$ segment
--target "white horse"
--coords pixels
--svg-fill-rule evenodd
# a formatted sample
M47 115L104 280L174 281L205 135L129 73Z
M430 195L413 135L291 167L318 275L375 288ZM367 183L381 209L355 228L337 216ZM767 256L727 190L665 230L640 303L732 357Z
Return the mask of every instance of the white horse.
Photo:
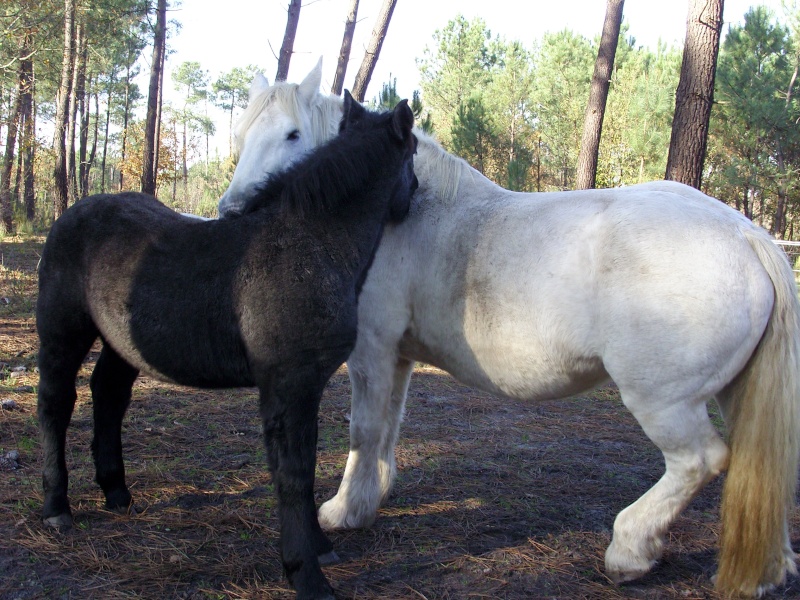
M357 344L347 364L353 388L350 453L338 494L319 508L320 521L327 529L367 527L389 494L396 472L394 453L414 360L436 365L471 386L518 400L552 399L582 392L612 379L624 403L665 457L666 472L647 493L617 516L605 558L607 574L618 583L645 575L662 555L667 528L705 484L726 469L717 588L723 592L759 595L797 571L787 528L797 483L800 400L800 306L791 267L766 232L721 202L676 182L656 182L616 189L545 193L516 193L502 189L421 133L415 167L420 184L407 221L387 229L359 299ZM220 214L235 212L248 196L250 188L335 133L341 114L341 98L319 95L320 64L299 84L278 83L272 86L260 75L250 88L250 103L235 131L241 155L229 189L220 202ZM711 398L717 401L730 431L726 445L710 421L706 405Z

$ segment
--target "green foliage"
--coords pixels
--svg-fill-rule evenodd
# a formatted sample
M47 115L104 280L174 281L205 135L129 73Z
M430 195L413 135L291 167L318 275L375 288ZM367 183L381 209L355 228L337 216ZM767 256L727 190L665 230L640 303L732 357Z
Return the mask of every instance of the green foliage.
M604 122L597 177L598 187L612 187L627 183L635 183L660 179L664 175L669 145L675 91L678 81L682 53L676 49L669 49L661 43L654 52L647 49L634 50L631 41L620 40L618 55L624 58L618 61L613 78L613 92L609 98Z
M195 105L208 98L208 91L207 87L209 82L208 71L201 68L200 63L195 61L186 61L181 64L173 71L172 76L173 81L177 90L183 91L184 97L185 105Z
M575 170L582 132L585 108L588 97L592 72L597 51L595 46L587 39L568 30L564 30L554 34L545 34L537 54L534 90L536 127L542 139L541 160L543 174L537 184L537 189L569 189L574 186Z
M402 99L397 92L397 79L392 77L392 80L383 84L379 97L372 99L371 106L376 109L389 110L395 107ZM410 104L415 120L415 126L421 129L427 133L432 133L433 129L431 115L423 105L419 91L414 90Z
M800 131L797 126L800 110L795 90L798 62L797 32L775 22L775 16L763 6L749 10L744 25L731 28L720 52L711 125L706 186L711 191L778 235L793 237L797 228L794 222L798 199L792 192L798 189L798 162L800 158Z
M480 96L476 94L460 104L454 118L451 128L451 144L455 153L464 158L480 172L485 175L492 161L492 155L495 145L496 136L492 121L489 117Z
M374 99L372 103L376 109L389 110L394 108L402 99L397 93L397 79L393 78L390 82L384 83L378 98Z
M419 90L414 90L411 103L411 107L415 120L415 126L429 134L433 134L433 123L431 114L424 107Z
M431 44L418 59L421 89L409 99L417 127L434 134L448 150L457 153L498 184L514 190L543 191L574 188L575 168L598 43L566 29L546 34L528 45L493 35L483 20L456 16L434 34ZM800 48L800 11L795 0L777 17L762 6L751 9L742 25L731 27L720 50L703 189L731 204L781 237L800 238L800 104L796 90ZM78 13L85 22L88 39L87 97L90 101L89 140L97 130L96 152L89 177L90 191L137 189L141 167L141 107L143 95L135 80L147 63L152 37L152 3L148 0L78 0ZM599 188L624 185L663 178L682 52L663 43L653 50L639 46L622 23L601 140L597 178ZM186 62L173 71L173 83L180 91L181 100L163 105L158 180L160 197L180 210L213 216L234 168L230 157L211 156L207 141L222 125L209 118L209 103L227 112L227 130L233 129L235 113L247 106L249 85L260 69L253 65L239 66L213 77L198 62ZM3 7L3 41L0 45L0 124L6 124L15 98L21 42L31 32L35 78L34 106L37 124L52 122L60 76L63 33L63 4L7 0ZM19 186L14 189L13 206L17 227L42 228L51 218L53 149L47 136L35 140L36 221L25 225ZM396 79L390 78L372 103L389 109L399 101Z
M216 104L224 110L230 111L236 108L245 108L247 104L249 87L255 76L261 71L260 68L254 65L249 65L245 67L234 67L231 71L221 74L212 85L213 97Z
M432 37L437 46L433 49L426 48L422 59L418 59L422 91L426 104L430 109L439 139L447 146L450 140L450 127L459 108L476 91L484 88L491 81L491 71L496 63L496 57L492 52L490 32L482 19L478 18L469 23L463 16L458 16L442 30L437 30Z

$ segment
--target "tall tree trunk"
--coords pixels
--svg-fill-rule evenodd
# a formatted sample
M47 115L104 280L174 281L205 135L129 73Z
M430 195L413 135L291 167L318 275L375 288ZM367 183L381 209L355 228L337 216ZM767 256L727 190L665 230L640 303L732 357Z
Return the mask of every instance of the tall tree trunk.
M66 156L68 179L68 204L74 203L78 197L76 149L76 142L79 126L78 121L79 97L83 90L81 89L83 76L81 72L81 58L85 35L85 24L76 14L76 30L74 46L74 60L72 68L72 81L69 102L69 118L67 128L67 152Z
M163 108L164 74L163 64L162 66L159 79L157 106L157 116L156 123L154 157L154 166L155 170L154 175L154 185L156 192L158 188L158 169L161 145L160 144Z
M80 118L79 141L78 176L78 181L79 197L82 198L88 196L88 172L90 167L89 160L89 140L90 128L91 106L91 95L84 94L79 106ZM92 83L90 75L89 80L89 87L91 88Z
M141 180L141 191L155 196L156 190L157 163L155 159L158 140L156 133L161 75L164 66L166 38L166 0L158 0L156 28L154 34L154 43L149 88L146 123L145 127L143 169Z
M119 191L122 191L124 184L124 167L126 158L127 146L127 139L130 105L130 98L131 76L130 63L126 67L125 90L124 100L123 119L121 150L121 163L123 167L120 170L119 187Z
M94 100L95 107L94 116L94 125L92 129L92 143L86 163L86 168L84 174L84 181L82 181L83 194L89 195L90 183L90 173L95 161L96 155L98 138L100 113L99 108L99 93L95 87ZM87 131L88 125L91 120L91 111L87 111Z
M778 169L777 194L777 201L771 229L771 233L781 238L785 237L787 225L786 214L788 197L786 160L784 155L783 146L780 133L777 130L774 134L775 138L776 151L775 156ZM784 114L787 113L792 101L793 91L798 76L798 72L800 65L796 64L785 95Z
M15 162L16 166L13 178L13 189L11 192L11 198L12 216L15 207L19 205L22 176L23 158L21 132L24 128L24 118L22 112L22 101L20 95L20 107L18 119L17 136L18 144Z
M387 33L394 8L398 0L384 0L374 27L370 41L365 53L364 58L358 71L353 85L352 96L360 102L363 102L370 80L379 56L383 41Z
M32 38L27 34L25 42L25 54L26 58L22 60L21 69L22 73L21 78L22 83L21 94L21 114L23 121L21 151L23 158L22 176L23 180L23 202L27 220L32 222L35 218L34 171L33 167L35 154L35 123L33 109L33 98L34 86L33 63L31 56Z
M287 78L291 59L293 51L293 47L299 20L301 5L301 0L291 0L287 12L287 23L283 40L279 55L276 77L276 81L285 81Z
M87 154L89 109L86 96L86 89L88 58L88 36L84 33L79 48L78 73L77 84L78 88L76 92L77 104L77 111L76 126L78 133L78 150L76 192L78 198L86 197L87 193L84 185L85 173L87 168L86 161Z
M107 93L107 100L106 113L105 128L101 164L101 174L100 193L105 193L106 169L106 165L108 142L110 126L110 122L112 95L116 74L113 70L109 77L109 83Z
M21 88L22 82L20 73L20 79L18 87L8 120L6 136L6 144L0 176L0 217L6 233L13 231L13 212L11 200L11 185L12 173L15 161L14 154L17 138L17 131L20 118L21 106Z
M600 141L604 116L623 14L624 0L607 0L607 8L597 57L592 78L590 94L586 109L583 133L577 168L577 189L590 189L595 187Z
M69 101L71 93L72 69L74 62L74 47L76 0L65 0L64 27L64 38L62 68L57 100L54 137L54 147L55 161L53 174L54 180L54 194L53 205L54 219L59 218L67 208L68 202L68 180L66 138L69 115Z
M350 0L350 5L345 26L340 52L333 84L331 89L331 93L338 96L342 94L343 85L351 50L356 23L359 0Z
M678 181L700 189L703 165L705 158L710 115L713 101L714 84L722 24L723 0L690 0L686 34L680 78L676 93L676 102L665 179Z
M178 170L178 157L176 152L175 154L173 164L173 172L172 193L172 197L171 199L173 208L175 206L177 190ZM173 122L173 136L177 144L177 118Z
M188 136L187 115L184 111L183 120L183 128L182 151L181 157L182 159L182 179L184 210L188 199L188 177L187 154L187 140Z

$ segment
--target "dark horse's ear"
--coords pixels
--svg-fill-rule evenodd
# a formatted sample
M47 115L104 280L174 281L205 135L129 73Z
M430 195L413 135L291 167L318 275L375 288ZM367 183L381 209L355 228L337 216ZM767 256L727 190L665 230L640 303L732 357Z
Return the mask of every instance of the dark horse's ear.
M364 114L366 110L361 104L354 99L348 90L344 90L343 114L339 129L340 132L346 130L349 124L357 122Z
M403 141L409 138L414 122L414 118L413 113L408 104L408 100L404 99L399 102L393 110L392 119L392 131L399 141Z

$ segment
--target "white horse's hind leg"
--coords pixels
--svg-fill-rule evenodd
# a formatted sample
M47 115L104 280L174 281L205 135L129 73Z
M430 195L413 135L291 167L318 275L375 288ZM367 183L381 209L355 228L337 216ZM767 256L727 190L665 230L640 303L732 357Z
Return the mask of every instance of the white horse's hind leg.
M382 360L375 360L374 353L366 365L359 360L366 352L354 352L348 364L352 388L352 399L350 433L350 450L342 482L336 495L319 508L319 522L324 529L349 529L369 526L374 522L378 508L389 496L395 478L396 468L394 451L403 414L409 382L414 363L390 354Z
M605 560L607 575L617 583L636 579L648 572L662 555L666 532L680 513L703 486L727 467L728 449L710 422L705 404L701 401L685 401L657 411L632 411L648 436L661 450L665 459L666 471L662 478L644 495L618 515L615 521L612 542L606 551Z

